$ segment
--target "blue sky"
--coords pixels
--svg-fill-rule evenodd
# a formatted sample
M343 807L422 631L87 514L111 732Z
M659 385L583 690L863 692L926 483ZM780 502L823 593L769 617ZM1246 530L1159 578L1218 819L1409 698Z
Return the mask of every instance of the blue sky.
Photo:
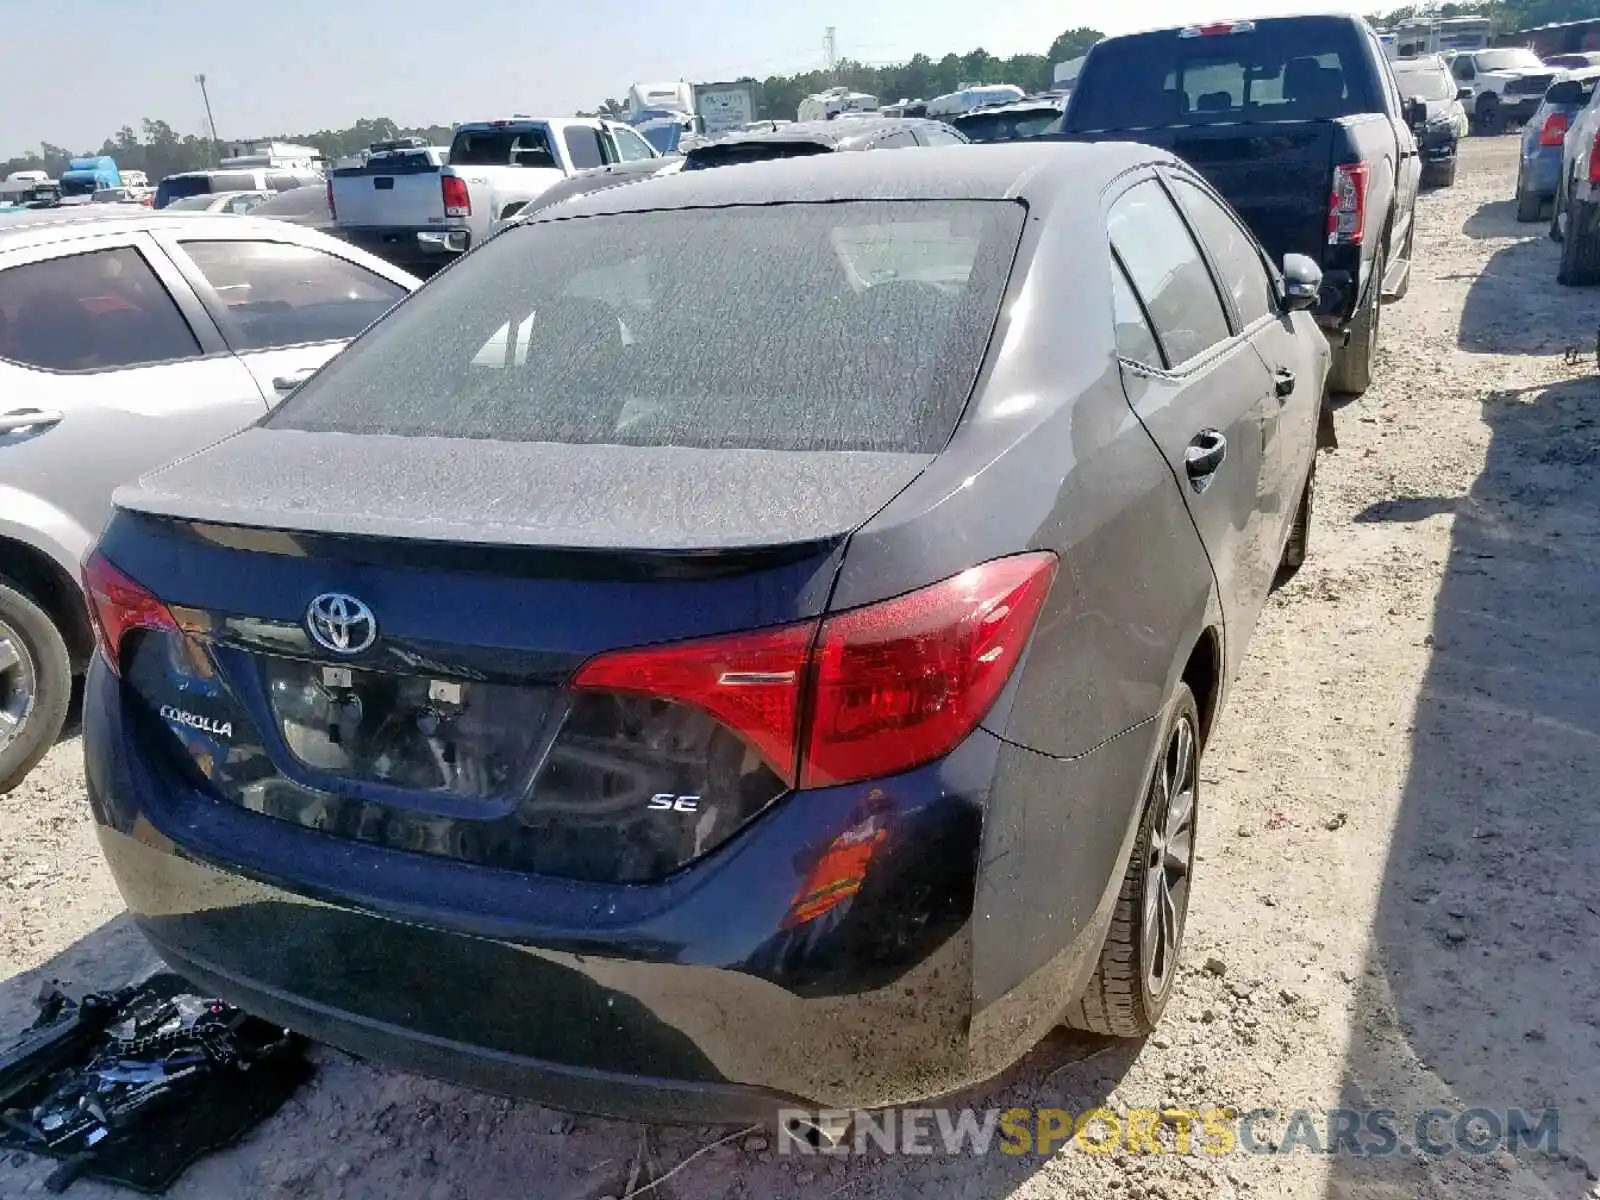
M1221 17L1326 9L1326 0L1263 0L1236 8L1206 0L1146 0L1118 5L1090 0L1020 0L994 5L965 0L826 0L686 0L650 6L606 0L558 4L543 0L465 0L449 5L397 4L389 0L60 0L32 4L6 3L3 67L8 102L0 111L0 159L38 145L41 138L79 151L145 116L167 120L180 134L204 132L204 109L193 76L205 71L220 136L228 139L350 125L357 117L387 115L405 124L480 119L511 112L566 113L624 93L631 81L685 78L694 81L794 72L822 65L824 26L836 25L840 55L876 63L982 47L997 55L1043 51L1062 29L1086 24L1109 32Z

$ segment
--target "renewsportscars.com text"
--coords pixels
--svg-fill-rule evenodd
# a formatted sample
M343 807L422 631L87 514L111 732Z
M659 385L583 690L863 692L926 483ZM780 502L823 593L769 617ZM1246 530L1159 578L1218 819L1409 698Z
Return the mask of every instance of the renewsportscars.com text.
M785 1110L779 1114L778 1152L793 1155L926 1155L1049 1154L1068 1149L1094 1154L1260 1155L1301 1153L1379 1157L1420 1153L1485 1155L1500 1151L1539 1150L1553 1154L1559 1150L1559 1111L1431 1108L1409 1117L1388 1109L1275 1110L1212 1108L1093 1108L1077 1114L1054 1108L968 1109L910 1108L861 1113ZM837 1143L807 1134L818 1126L845 1131Z

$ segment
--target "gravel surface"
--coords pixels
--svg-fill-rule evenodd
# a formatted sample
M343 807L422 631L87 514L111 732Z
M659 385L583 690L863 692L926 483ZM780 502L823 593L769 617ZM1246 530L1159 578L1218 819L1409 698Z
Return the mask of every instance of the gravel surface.
M1339 414L1340 451L1322 460L1309 564L1270 602L1203 767L1202 848L1183 976L1160 1033L1141 1046L1057 1037L966 1105L1084 1109L1100 1104L1277 1109L1256 1128L1276 1139L1292 1109L1392 1108L1403 1136L1427 1108L1559 1109L1559 1150L1474 1155L1162 1154L945 1155L818 1160L783 1157L758 1133L733 1138L643 1193L655 1197L1195 1197L1576 1197L1593 1195L1600 1131L1600 513L1600 386L1593 357L1600 294L1556 287L1556 251L1541 226L1517 225L1511 202L1516 139L1468 141L1457 187L1422 197L1410 295L1386 311L1378 384ZM321 1050L319 1077L242 1146L193 1166L171 1194L190 1198L622 1197L730 1131L646 1128L577 1118L379 1069ZM43 976L96 987L123 981L149 959L99 861L83 801L79 744L67 739L0 809L0 1031L23 1023ZM39 1194L46 1166L0 1159L0 1195ZM81 1183L70 1194L100 1200L115 1193ZM1582 363L1562 361L1569 343L1588 347Z

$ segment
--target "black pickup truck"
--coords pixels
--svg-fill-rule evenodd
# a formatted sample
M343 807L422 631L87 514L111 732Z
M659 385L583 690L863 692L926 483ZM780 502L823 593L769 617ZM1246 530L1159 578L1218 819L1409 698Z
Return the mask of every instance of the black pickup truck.
M1136 141L1172 150L1194 165L1235 208L1277 264L1287 252L1307 255L1325 272L1318 318L1335 350L1329 389L1358 395L1370 385L1383 301L1402 298L1410 280L1414 206L1422 167L1411 123L1380 42L1366 22L1357 17L1322 15L1216 23L1113 37L1092 47L1081 70L1058 136L1071 141Z

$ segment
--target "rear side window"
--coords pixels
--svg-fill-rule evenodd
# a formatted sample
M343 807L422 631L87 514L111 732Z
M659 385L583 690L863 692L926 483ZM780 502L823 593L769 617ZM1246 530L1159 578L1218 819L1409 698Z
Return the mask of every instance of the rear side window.
M1345 19L1312 17L1260 21L1252 31L1183 38L1176 29L1107 40L1094 47L1080 76L1065 119L1068 130L1107 130L1218 123L1316 120L1383 110L1368 56L1356 26Z
M232 325L228 338L236 350L253 350L347 339L364 329L406 295L405 289L362 267L310 247L262 241L205 241L182 242L182 247L218 294Z
M1112 268L1113 307L1117 352L1122 359L1158 370L1164 370L1164 365L1159 346L1136 296L1120 264L1114 262Z
M597 168L605 165L606 160L598 130L584 126L569 126L564 132L563 139L573 167L580 170Z
M102 371L170 361L199 355L199 344L176 303L140 253L129 246L81 253L0 270L0 356L20 364L63 372Z
M1174 190L1218 269L1223 287L1229 292L1243 328L1274 313L1276 307L1272 282L1255 242L1236 220L1205 191L1191 182L1180 178L1174 181Z
M1226 316L1209 270L1185 223L1160 185L1149 180L1130 189L1113 206L1108 223L1112 243L1155 326L1155 331L1170 363L1178 368L1231 336Z
M884 202L789 204L624 214L514 226L438 277L324 369L272 415L276 428L567 443L800 450L939 451L956 427L986 352L1026 214L1013 202Z

